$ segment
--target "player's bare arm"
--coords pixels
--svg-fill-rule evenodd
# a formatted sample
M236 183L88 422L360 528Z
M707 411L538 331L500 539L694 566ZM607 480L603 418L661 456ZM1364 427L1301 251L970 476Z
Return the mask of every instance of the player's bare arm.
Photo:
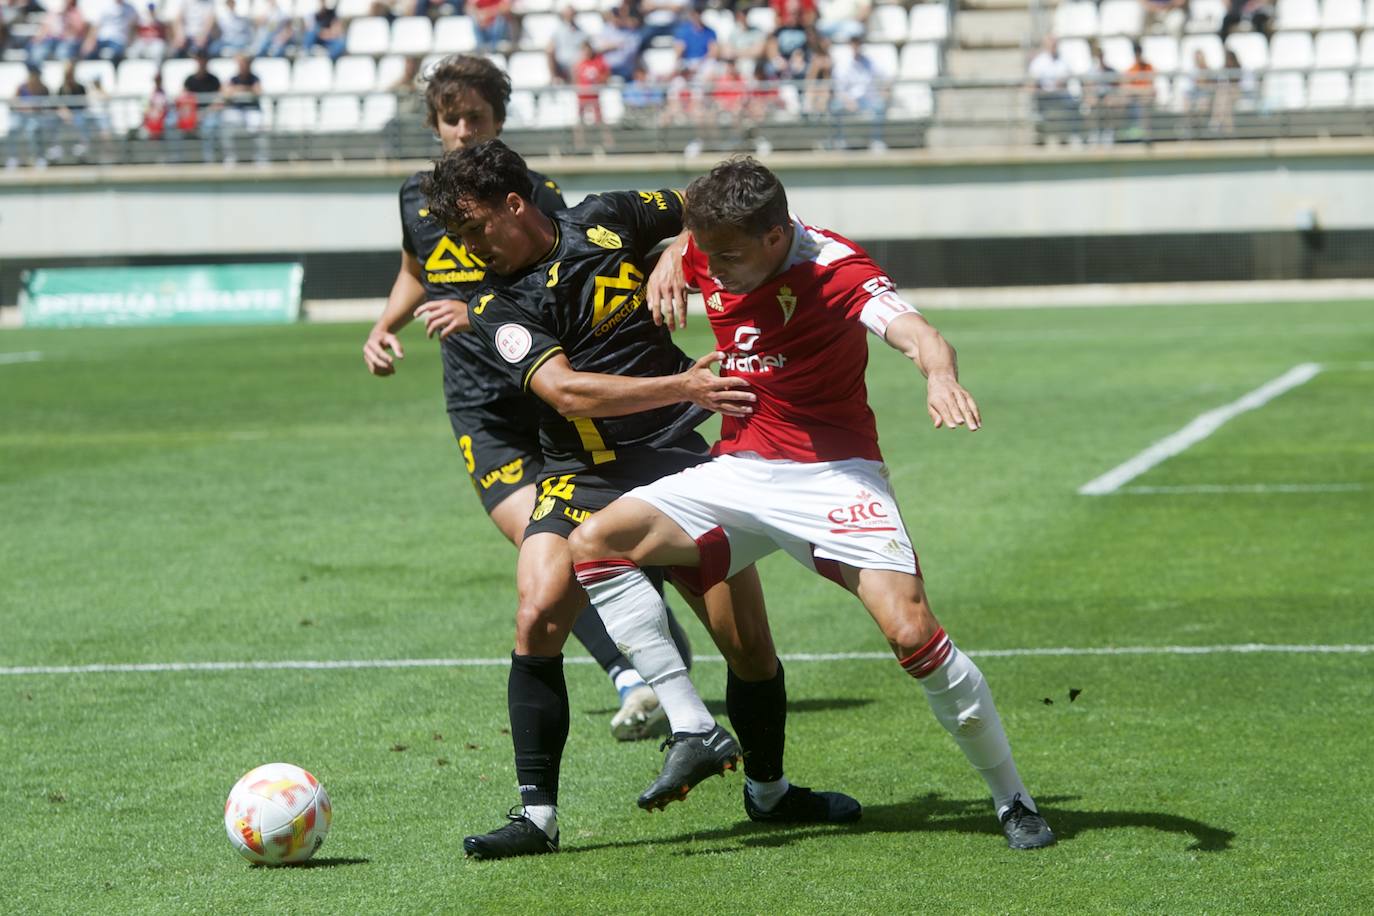
M723 353L713 352L702 357L684 372L669 376L642 378L575 371L562 353L550 358L537 370L530 382L530 390L567 418L591 418L621 416L687 401L709 410L731 416L743 417L752 414L755 395L747 390L748 382L742 378L716 376L711 367L723 358Z
M414 318L414 311L427 295L422 280L421 266L415 256L403 250L401 264L383 312L369 333L363 348L364 361L370 373L377 376L389 376L395 373L395 361L405 357L397 333Z
M414 317L425 322L426 336L432 338L436 336L442 339L454 333L464 333L471 329L466 302L456 299L440 299L425 302L413 311Z
M660 257L646 284L646 299L656 324L661 325L666 322L671 331L685 326L687 317L687 286L683 265L683 258L691 234L685 230L670 242Z
M912 360L927 380L927 409L935 428L944 427L950 429L963 425L975 432L982 424L979 408L971 394L958 382L957 352L924 317L915 313L907 313L893 320L885 332L886 342Z

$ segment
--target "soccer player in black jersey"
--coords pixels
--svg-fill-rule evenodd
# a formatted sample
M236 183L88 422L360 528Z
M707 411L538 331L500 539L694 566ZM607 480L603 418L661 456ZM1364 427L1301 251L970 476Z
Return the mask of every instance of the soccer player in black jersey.
M479 859L552 852L558 850L557 799L560 762L570 723L561 651L577 612L587 600L573 573L567 538L582 521L626 491L708 459L707 443L694 429L711 411L748 416L753 398L744 379L719 377L710 370L719 352L694 361L681 352L645 308L645 257L655 244L682 231L682 197L671 189L594 195L573 208L546 216L525 196L524 161L497 139L446 155L422 187L432 209L505 282L477 290L469 302L470 321L515 385L538 396L541 448L546 459L521 549L517 575L519 597L508 701L522 811L494 832L464 838L465 852ZM730 666L726 706L743 744L746 767L767 766L781 778L786 701L755 569L750 566L694 602ZM741 748L697 699L675 712L664 775L639 801L650 810L682 797L697 781L735 767ZM659 617L632 635L637 652L653 653L657 671L672 670L653 684L664 698L693 692L683 664ZM845 795L798 790L787 805L758 818L816 823L853 821L861 814L858 803Z
M401 264L383 312L369 334L363 349L365 364L374 375L390 376L405 353L396 334L414 318L424 319L428 335L440 337L445 401L460 453L483 507L503 534L518 546L534 502L534 483L541 465L534 403L506 378L504 367L469 330L467 303L471 293L486 282L486 265L459 242L431 214L419 184L427 172L418 172L407 179L400 190L400 211L403 230ZM455 55L440 61L428 76L425 90L426 126L435 131L446 153L492 139L501 131L512 86L507 75L483 56ZM573 632L607 672L620 694L622 706L612 720L612 734L622 741L648 737L666 723L656 697L609 638L597 614L590 609L578 619ZM525 194L541 210L549 214L566 206L557 185L541 173L530 171ZM686 648L685 637L676 629L675 634Z

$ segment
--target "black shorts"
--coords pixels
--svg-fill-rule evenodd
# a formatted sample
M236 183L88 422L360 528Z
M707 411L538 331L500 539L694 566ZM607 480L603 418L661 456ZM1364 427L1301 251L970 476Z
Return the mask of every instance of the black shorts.
M618 458L613 462L599 466L571 465L550 462L539 478L535 506L525 532L526 537L534 533L549 532L566 537L594 512L604 508L627 491L711 459L709 445L698 433L692 432L668 445L655 448L616 450Z
M486 512L490 513L503 501L522 487L532 484L538 479L543 465L542 453L539 446L537 408L526 397L503 399L476 407L449 409L449 417L464 465Z

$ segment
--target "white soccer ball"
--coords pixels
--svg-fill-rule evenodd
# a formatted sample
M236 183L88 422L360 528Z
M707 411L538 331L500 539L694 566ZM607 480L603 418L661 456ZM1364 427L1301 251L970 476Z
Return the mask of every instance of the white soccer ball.
M272 763L255 768L242 777L233 787L226 802L224 816L225 829L234 848L251 862L270 865L301 863L310 858L323 843L331 824L332 812L328 794L312 774L297 766L286 763Z

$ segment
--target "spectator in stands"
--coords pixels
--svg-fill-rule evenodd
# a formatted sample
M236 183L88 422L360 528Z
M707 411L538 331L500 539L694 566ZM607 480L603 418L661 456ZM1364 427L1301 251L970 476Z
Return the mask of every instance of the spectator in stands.
M60 9L55 5L42 19L40 29L30 41L27 57L29 65L40 66L47 59L67 60L77 57L87 34L88 26L78 7L77 0L68 0Z
M511 0L468 0L466 8L468 14L472 19L476 36L477 50L482 51L504 50L516 41L517 35L517 25L512 12Z
M812 29L808 31L809 40L804 51L794 51L792 60L795 65L805 62L805 69L802 76L804 90L801 101L803 115L807 118L822 118L830 115L832 81L834 77L834 62L829 41Z
M63 70L63 78L55 93L61 103L55 112L60 123L71 129L77 136L72 148L72 156L79 161L85 161L87 153L90 148L91 135L90 124L87 117L87 89L75 76L75 61L68 61ZM56 143L56 155L49 157L55 160L63 155L60 143Z
M612 147L613 139L605 123L600 98L601 89L609 80L610 72L605 60L594 48L588 39L583 44L578 62L573 66L572 81L576 89L578 116L574 123L574 148L585 149L584 126L595 126L599 131L602 138L598 152Z
M221 82L208 68L209 54L202 50L195 54L196 69L184 82L183 91L174 102L178 115L177 127L184 135L197 135L201 138L204 162L214 161L214 144L220 125L222 104L219 97L222 87Z
M559 12L560 21L552 33L547 50L549 69L555 83L562 84L572 82L573 70L581 60L583 47L590 38L576 23L576 9L570 3L564 5Z
M594 40L613 76L628 81L633 79L643 41L642 32L642 23L637 13L626 3L612 9L606 16L602 30Z
M1152 117L1156 96L1154 69L1145 59L1141 45L1137 40L1132 43L1134 62L1126 72L1126 78L1121 88L1131 123L1126 135L1132 139L1148 139L1152 121Z
M145 108L139 134L143 139L161 140L165 137L167 129L167 117L170 111L170 102L164 89L162 76L159 72L154 75L153 86Z
M799 80L805 78L809 68L812 49L816 45L812 30L802 24L800 9L793 9L779 24L767 41L765 48L766 68L774 78L785 80Z
M155 2L148 2L144 10L140 12L133 39L126 52L130 57L160 60L165 56L167 47L167 26L158 17Z
M50 107L44 103L51 93L41 78L41 70L38 65L29 64L24 82L19 86L11 106L13 123L7 138L8 143L6 167L12 169L21 163L19 145L21 140L27 152L27 160L37 168L45 167L48 163L47 154L53 133L55 115Z
M850 40L850 58L835 67L833 77L833 95L831 99L831 110L835 117L836 133L835 141L839 149L847 149L846 126L854 121L866 119L870 124L869 150L880 152L886 149L883 134L888 86L892 74L884 74L865 50L860 35Z
M138 12L128 0L111 0L98 20L94 29L89 31L83 49L83 57L87 59L102 58L118 62L123 59L133 39L138 21Z
M222 93L223 105L221 114L222 140L225 164L234 164L237 159L238 138L246 133L255 136L255 159L259 164L267 161L267 136L262 130L262 116L260 98L262 91L261 79L252 71L252 58L245 54L236 56L236 71L225 86Z
M622 90L622 101L624 108L623 120L626 126L645 127L659 127L664 121L666 106L666 93L663 87L654 81L641 59L637 59L631 72L631 77Z
M1150 32L1165 31L1175 37L1181 36L1189 15L1189 0L1140 0L1145 13L1145 31Z
M178 57L195 56L201 52L210 53L217 38L217 11L215 0L184 0L179 17L174 23L173 54Z
M1248 21L1252 29L1270 38L1274 29L1274 7L1270 0L1228 0L1228 9L1222 20L1219 34L1223 41L1242 21Z
M1175 83L1176 95L1182 100L1185 114L1210 114L1215 87L1215 82L1203 51L1196 48L1192 59L1186 68L1182 69Z
M1069 89L1071 71L1067 62L1060 56L1057 37L1049 33L1043 41L1041 51L1029 62L1028 73L1033 88L1035 105L1039 119L1037 127L1037 143L1043 143L1047 137L1078 136L1080 128L1080 115L1078 102Z
M665 36L672 37L678 23L682 18L686 10L695 0L638 0L638 11L642 19L643 39L642 48L646 48L654 38ZM636 0L630 0L632 7Z
M822 0L817 27L822 34L833 43L840 44L845 43L856 37L861 38L866 34L868 19L872 10L867 0ZM883 40L894 41L904 40L905 35L881 36Z
M1229 49L1226 53L1223 71L1215 75L1215 82L1211 114L1209 120L1209 129L1219 134L1226 135L1234 133L1234 112L1238 102L1243 98L1254 93L1255 83L1253 74L1245 72L1237 55Z
M787 21L794 17L804 25L809 27L814 24L817 17L817 0L769 0L769 4L775 12L777 22Z
M256 30L255 24L251 18L239 11L237 0L223 0L223 10L218 19L218 38L214 53L220 57L235 57L252 52Z
M306 52L310 52L317 46L322 47L332 60L337 60L346 51L346 39L344 26L334 7L329 6L329 0L319 0L319 4L310 21L301 48Z
M109 157L109 140L112 134L110 111L110 94L105 84L104 78L97 76L88 88L87 95L86 118L91 130L92 145L88 153L89 158L96 161L106 161Z
M694 3L687 7L685 16L677 25L673 34L679 68L684 68L689 73L695 72L703 62L716 55L717 33L703 22L700 8Z
M288 51L298 44L295 21L278 0L266 0L266 5L256 22L254 57L285 57Z
M1091 46L1091 62L1089 68L1082 76L1082 104L1090 139L1094 142L1108 144L1114 142L1115 130L1122 120L1123 100L1119 90L1120 74L1107 63L1101 46L1095 40Z
M748 61L752 63L763 58L768 44L768 35L750 23L745 7L737 7L734 11L734 27L725 39L721 40L719 44L721 58L738 62Z

